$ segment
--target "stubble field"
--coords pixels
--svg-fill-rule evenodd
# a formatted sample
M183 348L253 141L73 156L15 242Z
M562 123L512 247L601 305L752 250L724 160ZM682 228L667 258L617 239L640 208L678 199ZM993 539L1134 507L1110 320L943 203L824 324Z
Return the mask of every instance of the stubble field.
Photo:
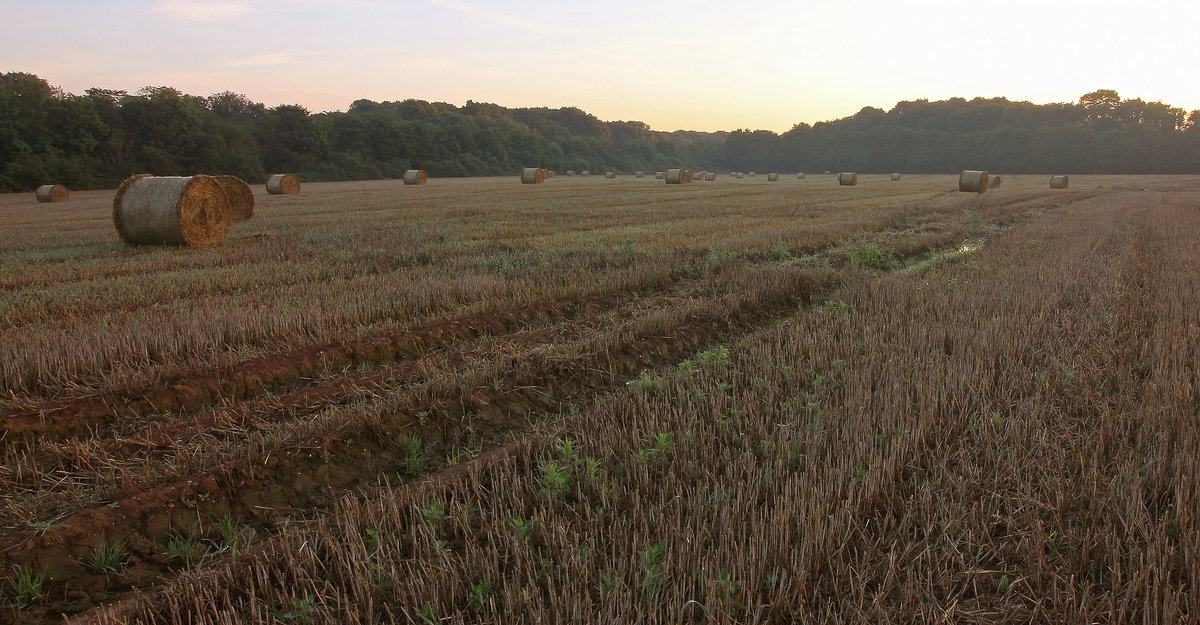
M160 623L719 622L1184 622L1200 613L1200 499L1197 495L1200 386L1200 177L1073 177L1069 190L1050 190L1047 176L1014 176L986 195L957 193L953 176L861 176L857 187L839 187L833 177L730 180L675 186L651 179L553 178L543 185L520 185L517 178L310 184L297 196L269 196L256 186L257 214L218 246L196 249L125 247L112 229L110 192L78 192L65 204L38 205L30 193L0 199L0 557L0 622Z

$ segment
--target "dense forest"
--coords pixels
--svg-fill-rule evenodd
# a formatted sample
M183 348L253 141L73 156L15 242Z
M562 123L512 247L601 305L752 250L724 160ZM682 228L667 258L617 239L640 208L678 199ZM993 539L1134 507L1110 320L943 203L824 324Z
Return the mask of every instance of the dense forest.
M798 124L786 133L740 130L731 133L659 132L635 121L604 122L578 108L510 108L468 101L464 106L410 99L396 102L355 101L346 112L311 113L300 105L263 106L238 93L224 92L205 97L185 94L171 87L147 87L135 93L93 88L80 95L70 94L27 72L0 73L0 191L27 191L51 181L74 189L111 188L133 172L158 174L229 173L257 182L273 172L292 172L307 180L400 178L407 168L422 168L435 177L516 174L522 167L538 165L557 170L655 170L670 167L771 171L954 172L970 166L1009 173L1200 173L1200 118L1200 113L1137 99L1122 99L1115 91L1101 90L1083 96L1077 103L1039 105L995 99L900 102L890 111L867 107L851 117L812 125Z

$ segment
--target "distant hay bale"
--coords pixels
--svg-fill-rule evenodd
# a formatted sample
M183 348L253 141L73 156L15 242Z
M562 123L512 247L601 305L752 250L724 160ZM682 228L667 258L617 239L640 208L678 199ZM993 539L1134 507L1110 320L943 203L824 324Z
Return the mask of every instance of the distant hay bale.
M805 173L797 173L796 176L797 179L805 179L806 175Z
M706 172L704 175L704 180L707 181L714 181L716 180L716 176L715 172Z
M855 186L857 183L857 173L851 172L843 172L838 174L837 178L840 186Z
M688 182L688 170L681 168L667 169L664 176L666 184L684 184Z
M129 178L120 186L113 200L113 220L118 234L123 241L132 245L148 244L202 246L218 243L228 234L233 221L233 216L229 198L219 182L212 177L203 175L187 177L157 177L141 174Z
M981 194L987 192L989 185L989 175L987 171L971 170L964 170L960 173L959 186L959 192L976 192Z
M779 177L778 173L768 173L767 178L767 180L771 182L778 181Z
M664 179L665 173L664 171L656 171L655 174L655 178L658 179Z
M1054 175L1050 181L1050 187L1053 189L1065 189L1069 187L1069 177L1065 175Z
M897 181L901 180L901 174L899 173L892 173L891 176L891 181Z
M520 179L523 184L540 184L544 183L546 177L545 170L539 167L527 167L523 169Z
M567 173L568 176L574 176L576 175L576 171L574 170L568 170Z
M740 180L744 178L744 173L740 172L737 172L736 175L736 179Z
M824 173L824 175L831 175L831 171L829 170L825 170Z
M294 174L276 174L270 176L266 184L266 188L269 194L297 194L300 190L300 181Z
M685 182L690 183L694 181L694 172L689 169L685 169L684 172L685 178Z
M546 177L548 178L552 178L556 176L556 174L554 170L548 170L547 168L546 173Z
M224 191L230 204L233 223L238 223L250 220L254 213L255 201L253 193L250 187L244 180L232 175L213 176Z
M1001 185L1001 178L999 175L991 176L990 185L989 183L990 188L997 187Z
M423 169L419 170L412 170L410 169L405 172L403 180L405 185L424 185L427 181L427 174Z
M748 171L748 176L752 178L757 176L755 175L757 175L755 171L750 171L749 173Z
M54 184L40 185L35 191L36 200L43 203L50 202L63 202L69 200L69 191L65 186Z
M635 172L635 177L637 178L641 178L645 177L645 171L639 170Z
M617 175L614 171L607 171L605 174L605 178L608 179L616 179Z
M581 171L580 176L585 177L589 177L591 174L589 170L585 170Z

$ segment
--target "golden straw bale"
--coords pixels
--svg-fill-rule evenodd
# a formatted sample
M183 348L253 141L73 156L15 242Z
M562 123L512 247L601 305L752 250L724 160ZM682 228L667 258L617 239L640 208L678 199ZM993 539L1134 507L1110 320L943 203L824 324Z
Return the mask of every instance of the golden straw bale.
M266 184L266 188L269 194L296 194L300 192L300 181L294 174L276 174L270 176Z
M1066 175L1056 175L1051 177L1050 186L1053 189L1065 189L1069 187L1069 177Z
M964 170L960 173L959 186L959 192L976 192L981 194L987 192L990 178L988 172L977 170Z
M767 180L771 182L778 181L779 177L778 173L768 173L767 178Z
M806 175L805 173L797 173L796 176L797 179L805 179Z
M221 242L229 232L233 219L229 198L219 182L212 177L201 175L186 177L156 177L143 174L128 178L119 188L113 202L113 218L115 227L122 240L131 245L146 244L204 246Z
M843 172L838 174L837 178L840 186L855 186L857 183L857 173L851 172Z
M69 191L65 186L54 184L40 185L35 191L35 197L40 202L63 202L69 200Z
M891 181L897 181L901 180L901 174L899 173L892 173L891 176Z
M607 171L605 174L605 178L608 179L616 179L616 173L613 171Z
M527 167L523 169L520 179L523 184L542 184L545 180L545 170L537 167Z
M716 180L716 176L715 172L706 172L704 175L704 180L707 181L714 181Z
M688 182L688 170L681 168L667 169L664 176L666 184L684 184Z
M229 201L232 213L233 222L238 223L250 220L254 216L255 200L252 189L244 180L232 175L213 176L225 192Z
M992 188L997 187L1001 185L1001 178L998 174L991 177L989 187Z
M405 172L403 180L405 185L424 185L427 181L427 174L423 169L415 170L410 169Z

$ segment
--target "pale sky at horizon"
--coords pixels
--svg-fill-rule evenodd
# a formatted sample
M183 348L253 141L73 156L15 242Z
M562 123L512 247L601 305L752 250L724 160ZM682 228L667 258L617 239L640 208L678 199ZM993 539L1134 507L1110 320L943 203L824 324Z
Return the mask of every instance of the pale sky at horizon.
M1200 84L1192 69L1200 53L1192 0L1149 0L1136 6L1106 0L1016 1L972 4L942 0L880 1L639 2L628 0L588 3L497 0L95 0L0 0L0 72L30 71L73 94L94 86L133 92L145 86L169 86L196 96L231 90L268 105L299 104L314 112L344 110L356 99L492 102L507 107L578 107L604 120L638 120L657 130L789 129L794 123L837 119L869 105L888 110L901 100L994 97L1041 102L1072 102L1094 89L1116 89L1122 97L1164 102L1188 110L1200 109Z

